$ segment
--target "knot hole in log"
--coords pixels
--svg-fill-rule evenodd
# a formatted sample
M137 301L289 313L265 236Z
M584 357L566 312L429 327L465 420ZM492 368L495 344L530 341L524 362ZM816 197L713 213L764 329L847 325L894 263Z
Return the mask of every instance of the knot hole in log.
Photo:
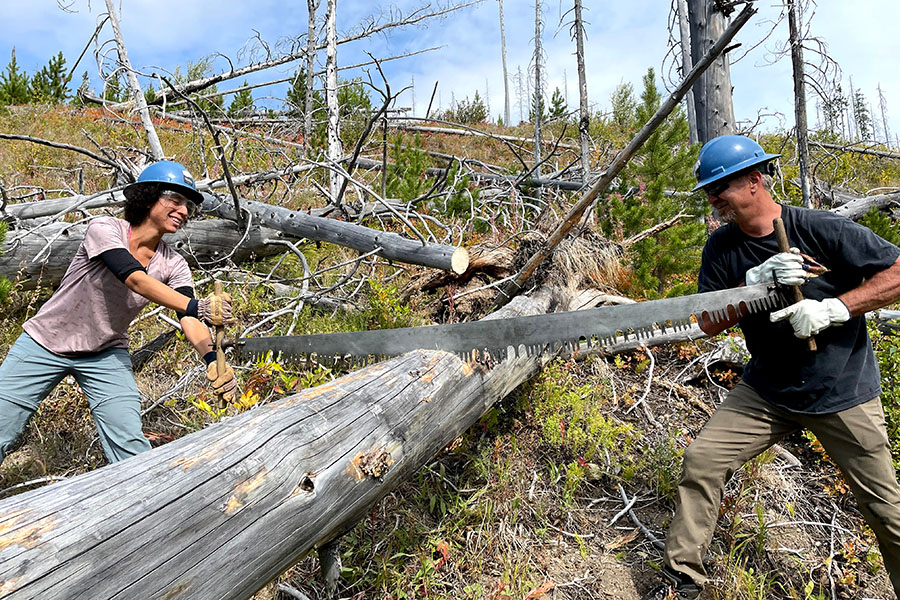
M301 491L310 494L315 492L315 486L314 482L312 478L309 474L305 474L301 479L297 487Z

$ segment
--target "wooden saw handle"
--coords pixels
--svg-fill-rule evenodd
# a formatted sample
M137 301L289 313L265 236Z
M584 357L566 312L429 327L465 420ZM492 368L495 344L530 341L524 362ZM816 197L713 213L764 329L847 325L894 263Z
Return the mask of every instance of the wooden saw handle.
M780 252L790 252L790 246L782 218L778 217L773 220L773 222L776 238ZM799 302L804 300L800 285L792 285L793 291L794 301ZM814 336L810 336L807 340L809 350L814 352L817 351L817 345Z

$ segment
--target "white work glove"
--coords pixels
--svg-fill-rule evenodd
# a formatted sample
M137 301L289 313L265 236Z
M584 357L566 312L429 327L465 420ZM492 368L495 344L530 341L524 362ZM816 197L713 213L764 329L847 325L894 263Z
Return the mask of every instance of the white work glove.
M804 339L817 334L832 325L844 323L851 318L850 311L842 301L836 298L828 298L821 301L805 299L786 308L770 313L770 322L777 322L787 318L793 327L795 336Z
M797 248L791 248L791 252L784 252L776 254L757 266L748 270L745 277L745 282L747 286L765 283L776 282L783 285L799 285L805 283L809 275L803 268L804 259Z

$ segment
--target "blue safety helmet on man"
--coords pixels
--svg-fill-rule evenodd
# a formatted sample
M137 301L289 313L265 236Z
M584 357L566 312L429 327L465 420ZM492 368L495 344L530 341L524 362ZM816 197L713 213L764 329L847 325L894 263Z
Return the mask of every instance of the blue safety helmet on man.
M159 161L148 166L140 174L137 181L125 187L123 191L124 196L130 199L132 195L136 195L142 191L155 185L160 189L167 189L179 192L198 206L203 203L203 196L197 191L194 179L190 172L181 164L173 161Z
M767 153L757 142L745 136L735 135L724 135L711 140L704 145L700 152L694 171L697 184L692 191L696 191L722 179L730 179L754 167L764 173L769 172L763 167L781 155Z

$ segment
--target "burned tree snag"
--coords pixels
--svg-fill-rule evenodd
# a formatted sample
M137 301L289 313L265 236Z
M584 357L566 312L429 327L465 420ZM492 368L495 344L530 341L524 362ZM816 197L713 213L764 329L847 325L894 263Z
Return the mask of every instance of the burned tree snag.
M734 117L729 63L727 53L721 53L694 85L693 92L699 142L704 143L720 135L734 133ZM717 9L715 0L688 0L692 63L696 64L721 36L726 28L726 17Z

